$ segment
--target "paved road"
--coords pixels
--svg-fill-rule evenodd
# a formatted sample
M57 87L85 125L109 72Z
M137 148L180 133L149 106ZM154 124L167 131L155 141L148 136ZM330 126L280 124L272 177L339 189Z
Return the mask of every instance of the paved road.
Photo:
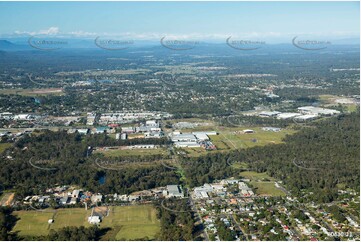
M245 233L243 229L239 224L234 217L234 215L231 216L231 217L234 222L235 225L237 225L238 229L241 230L244 238L242 239L245 239L247 242L248 235L249 234Z
M200 222L202 224L203 234L206 241L209 241L209 237L204 225L203 226L203 222L198 210L198 209L194 202L191 195L190 197L189 195L189 201L193 211L194 211Z

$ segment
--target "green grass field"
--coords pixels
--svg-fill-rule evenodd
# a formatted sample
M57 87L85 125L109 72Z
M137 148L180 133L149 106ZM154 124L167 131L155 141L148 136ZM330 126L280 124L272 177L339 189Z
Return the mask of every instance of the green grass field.
M154 239L156 234L160 228L160 223L156 217L156 210L150 205L135 205L137 206L114 207L110 208L109 216L103 218L103 220L100 225L101 228L113 228L103 238L107 240L132 240L145 238ZM83 208L69 208L54 210L48 209L43 212L39 211L16 211L12 213L19 218L13 230L14 232L18 231L20 236L29 239L34 236L44 236L48 234L51 229L57 230L66 226L83 226L87 227L91 226L87 221L88 216L91 214L91 209L87 210ZM48 224L48 219L54 219L54 223Z
M101 227L112 227L115 229L109 233L107 239L114 240L137 240L145 238L154 239L156 234L160 229L160 223L156 217L156 210L150 205L140 205L138 206L110 207L109 216L104 218L101 224ZM110 237L115 236L112 238Z
M275 186L275 179L271 177L265 173L259 173L252 171L242 171L244 172L240 172L240 176L251 180L250 183L253 187L254 192L259 195L278 196L285 196L286 194Z
M86 210L83 208L72 208L70 209L58 209L54 217L54 222L50 227L50 229L52 229L56 230L66 226L83 226L87 227L91 225L87 222L87 217L91 215L91 210Z
M285 196L286 194L281 190L276 187L274 182L254 182L252 181L251 183L253 186L254 191L259 195L278 196Z
M6 149L12 146L12 144L10 143L0 143L0 153L4 152L5 150Z
M22 237L26 238L29 236L43 236L47 235L49 231L49 227L48 220L52 218L54 213L50 211L49 212L27 211L16 211L12 213L14 214L13 215L17 216L19 219L13 229L14 232L19 231L19 235Z
M257 146L262 146L282 143L283 138L287 135L291 135L298 131L291 129L283 129L279 132L264 131L261 127L252 127L251 129L256 132L252 134L243 134L243 130L247 128L233 127L225 127L207 126L208 128L203 127L199 130L193 129L182 130L183 133L187 132L191 132L203 130L216 130L218 133L218 135L213 135L209 136L211 142L218 148L215 150L207 151L202 148L182 148L191 157L197 157L205 155L209 152L215 153L216 152L220 152L232 150L232 149L249 148Z
M15 211L13 214L19 218L13 230L14 231L19 231L19 235L23 237L43 235L47 235L51 229L56 230L66 226L85 226L87 227L91 225L87 221L87 217L90 216L91 210L86 210L83 208L72 208L68 209L61 209L55 210L48 209L43 212L39 211ZM54 219L54 223L48 224L48 219Z
M58 88L45 88L41 89L2 89L0 90L0 94L14 95L29 96L35 96L54 95L63 95L64 93L62 89Z
M262 146L271 144L275 144L282 143L282 139L287 135L294 134L296 131L289 129L283 129L279 132L263 131L261 127L251 127L250 129L254 130L256 133L248 134L243 134L242 131L247 128L235 128L221 127L219 130L219 135L215 136L210 136L212 142L220 149L229 149L248 148L256 146ZM238 131L240 133L235 133Z
M162 148L157 148L159 149L140 149L128 150L130 149L122 150L113 150L99 151L95 152L98 153L98 152L103 154L107 157L111 157L128 156L138 156L157 155L166 155L167 153L167 151L166 150Z

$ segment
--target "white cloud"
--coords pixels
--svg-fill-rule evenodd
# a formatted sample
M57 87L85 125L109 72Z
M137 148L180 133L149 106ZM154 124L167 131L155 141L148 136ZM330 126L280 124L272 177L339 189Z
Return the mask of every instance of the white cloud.
M50 28L43 30L35 31L31 32L27 31L14 31L14 34L17 35L56 35L60 33L59 28L57 27L50 27Z
M40 34L51 35L55 35L59 33L59 28L57 27L50 27L49 29L45 30L40 30L39 32Z
M235 40L237 39L248 40L256 40L260 41L271 40L281 40L279 39L288 40L296 36L310 36L314 38L334 38L359 36L359 33L351 32L343 32L337 31L324 33L322 32L315 33L309 32L310 33L296 32L291 33L275 32L244 32L222 33L191 33L185 34L150 32L140 33L132 32L116 33L98 32L89 32L81 30L66 32L61 32L58 27L53 27L48 27L48 29L31 32L23 31L16 31L10 36L14 36L45 35L55 36L61 38L94 38L98 37L103 38L113 38L133 40L159 40L164 37L168 39L189 40L200 40L198 41L206 40L223 41L230 37Z

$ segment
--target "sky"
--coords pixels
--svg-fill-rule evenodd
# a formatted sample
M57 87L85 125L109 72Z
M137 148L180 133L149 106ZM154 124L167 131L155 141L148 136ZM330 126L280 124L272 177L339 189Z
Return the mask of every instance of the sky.
M0 2L0 37L10 37L34 35L53 35L79 37L110 36L126 36L133 39L158 39L164 36L171 36L175 38L196 39L222 39L228 36L236 36L259 40L270 39L277 41L282 41L296 35L305 35L320 36L331 39L336 38L353 38L359 36L360 26L360 9L359 2Z

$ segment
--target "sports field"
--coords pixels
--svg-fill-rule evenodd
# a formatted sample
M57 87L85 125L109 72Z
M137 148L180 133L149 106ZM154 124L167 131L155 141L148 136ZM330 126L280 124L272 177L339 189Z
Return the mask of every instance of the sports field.
M55 230L67 226L90 226L87 221L87 217L91 214L91 210L86 210L83 208L71 208L67 209L58 209L56 210L48 209L41 211L16 211L12 213L19 218L13 230L14 231L19 231L19 235L24 237L28 236L47 235L50 229L54 229ZM49 225L48 222L49 219L54 219L54 223Z
M166 155L167 153L165 149L161 148L156 148L158 149L127 149L123 150L117 149L100 151L96 151L95 153L99 153L98 152L103 154L107 157L111 157L128 156L138 156L157 155Z
M154 239L156 234L160 228L160 224L156 217L156 210L150 205L137 205L133 206L115 207L110 207L109 215L104 217L100 225L101 228L112 228L108 233L104 235L104 240L132 240L145 238ZM66 226L83 226L87 227L92 226L87 222L87 218L91 215L91 209L87 210L83 208L68 208L66 209L58 209L56 210L48 209L41 211L16 211L12 213L19 218L13 230L14 232L18 231L20 236L29 239L33 236L47 235L51 229L56 230ZM54 219L53 224L48 224L48 219Z
M105 217L101 224L101 227L111 227L115 230L110 232L106 239L115 240L139 240L147 237L149 240L154 239L156 234L160 229L160 223L156 217L156 210L150 205L140 205L138 206L110 207L109 216Z

